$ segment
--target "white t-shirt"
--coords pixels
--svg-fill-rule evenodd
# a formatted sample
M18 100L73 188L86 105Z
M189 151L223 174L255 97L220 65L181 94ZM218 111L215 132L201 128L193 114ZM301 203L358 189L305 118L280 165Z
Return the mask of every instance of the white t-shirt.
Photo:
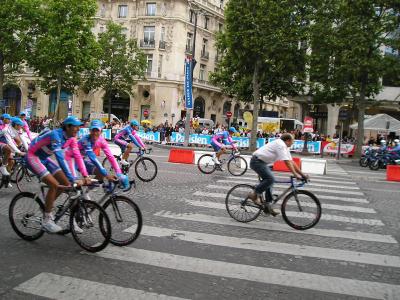
M287 146L284 141L280 139L277 139L263 146L257 150L253 153L253 156L255 156L268 164L271 164L277 161L284 160L292 160L291 153L290 155L290 150Z

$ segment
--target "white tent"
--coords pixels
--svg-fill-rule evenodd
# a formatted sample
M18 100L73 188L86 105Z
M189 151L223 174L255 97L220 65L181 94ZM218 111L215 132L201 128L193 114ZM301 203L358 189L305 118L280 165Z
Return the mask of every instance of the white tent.
M364 129L367 130L381 131L392 132L400 132L400 121L386 114L378 114L376 115L371 117L364 120ZM358 129L358 123L356 123L351 125L350 126L351 129Z

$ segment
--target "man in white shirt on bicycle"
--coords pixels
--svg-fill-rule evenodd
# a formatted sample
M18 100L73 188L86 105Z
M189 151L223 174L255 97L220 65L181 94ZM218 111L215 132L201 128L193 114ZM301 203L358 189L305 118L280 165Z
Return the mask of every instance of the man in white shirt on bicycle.
M261 196L264 191L266 196L265 212L270 213L273 217L280 213L272 208L272 199L273 201L271 190L275 180L274 176L269 166L270 165L277 161L284 161L286 165L296 178L299 179L308 178L293 161L290 152L290 147L294 144L294 139L292 135L288 133L285 133L279 138L265 145L254 152L250 162L250 168L254 170L258 174L262 181L255 187L255 192L249 194L249 198L255 203L262 206Z

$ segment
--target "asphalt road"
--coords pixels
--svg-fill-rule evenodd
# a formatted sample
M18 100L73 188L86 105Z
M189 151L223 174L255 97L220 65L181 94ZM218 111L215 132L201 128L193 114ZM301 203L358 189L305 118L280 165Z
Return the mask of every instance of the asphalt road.
M156 179L149 183L139 182L136 190L130 195L141 208L144 219L143 232L137 241L128 247L109 246L100 253L90 254L81 249L71 237L45 234L41 239L31 242L23 241L13 232L8 220L8 206L12 197L17 193L16 188L0 189L0 299L175 299L179 298L194 299L400 299L399 213L400 209L399 183L386 183L384 171L371 171L349 163L329 161L327 175L315 176L307 187L320 198L323 208L322 219L315 228L307 231L297 231L289 227L280 216L275 218L263 215L247 225L231 219L224 208L224 198L229 188L240 182L254 184L257 177L250 171L238 179L224 171L209 175L202 175L195 166L168 163L168 150L156 148L151 156L158 164L159 172ZM288 174L278 173L280 179ZM38 185L31 185L33 191Z

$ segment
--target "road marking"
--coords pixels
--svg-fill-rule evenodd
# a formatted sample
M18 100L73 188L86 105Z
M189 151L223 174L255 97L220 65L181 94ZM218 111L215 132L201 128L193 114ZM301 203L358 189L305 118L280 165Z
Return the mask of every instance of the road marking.
M322 213L321 220L325 221L340 222L358 224L373 226L385 226L381 220L373 219L365 219L349 217ZM200 201L186 200L185 202L189 204L194 206L215 209L221 209L226 210L226 207L224 203L220 203L205 201ZM286 215L290 217L303 218L309 219L314 218L314 214L305 212L300 213L295 211L286 211Z
M366 199L356 198L349 198L333 196L325 195L318 195L319 200L334 200L346 202L359 203L369 203ZM207 192L196 191L193 195L198 196L208 197L221 198L225 199L226 198L226 194L221 193L217 193ZM220 186L215 186L216 189L220 188L218 187Z
M344 261L398 268L400 267L400 257L396 256L385 255L361 252L310 246L285 243L267 241L252 239L232 237L195 232L148 226L144 226L141 232L143 235L155 237L172 237L177 240L188 242L198 243L210 245L227 247L265 252L269 252L292 255ZM129 231L129 227L126 231Z
M306 186L308 187L303 188L304 190L319 192L329 193L340 194L355 195L364 196L364 192L350 191L345 191L339 190L341 191L334 190L330 190L321 188L317 188ZM232 183L241 184L246 183L246 182L238 180L217 180L217 183ZM276 188L279 189L286 188L290 186L288 185L278 185ZM230 190L229 189L233 186L229 186L221 185L221 188ZM275 185L274 184L274 188L275 190ZM300 191L302 188L299 188Z
M253 266L220 261L185 256L133 248L108 247L101 252L91 254L86 252L81 253L100 257L147 265L200 274L258 282L265 284L270 284L311 290L360 297L383 299L398 299L400 296L400 286L396 285L329 276L318 275L314 274Z
M354 182L344 181L338 181L326 179L320 179L314 178L311 174L311 184L315 182L324 183L334 183L348 185L356 185L358 184ZM226 179L224 178L231 179L240 179L258 182L259 181L257 175L253 176L255 177L249 177L243 176L237 177L239 176L230 176L220 179ZM283 180L290 180L290 177L288 176L275 176L276 179Z
M355 231L347 231L313 228L303 231L294 230L285 224L274 223L272 222L261 221L250 223L241 223L237 222L231 218L213 216L202 214L177 214L166 211L162 211L154 214L156 216L167 218L198 222L209 223L220 225L225 225L238 227L252 229L259 229L276 231L293 233L294 234L299 234L314 235L328 237L343 238L355 240L360 240L374 242L397 244L397 242L391 235L385 235Z
M361 207L355 206L349 206L330 204L325 203L321 204L323 209L339 210L344 211L350 211L355 212L366 213L375 214L376 212L374 209L370 208ZM197 191L193 194L193 196L208 197L218 198L222 199L226 199L227 194L219 193L213 193ZM280 201L277 203L281 203L281 199ZM308 203L303 203L306 204Z
M107 284L66 276L62 276L50 273L40 273L40 274L14 288L15 290L33 295L54 299L63 300L73 300L77 299L94 300L125 299L155 299L178 300L183 298L174 297L140 290Z

